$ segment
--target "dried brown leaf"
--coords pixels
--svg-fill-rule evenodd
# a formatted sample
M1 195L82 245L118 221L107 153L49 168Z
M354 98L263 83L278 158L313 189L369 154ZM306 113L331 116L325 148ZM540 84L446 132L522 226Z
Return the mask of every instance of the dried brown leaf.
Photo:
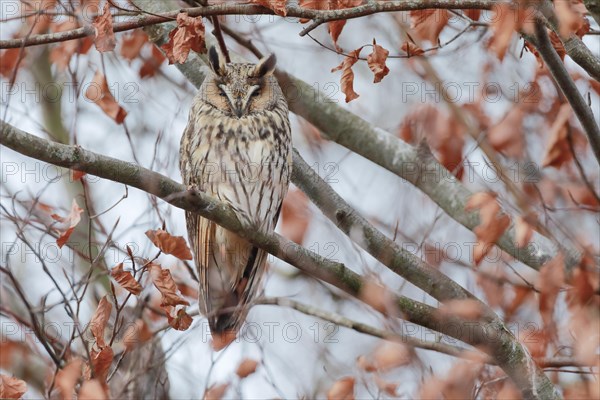
M143 65L140 67L139 74L140 78L144 79L145 78L154 76L166 58L160 50L156 46L152 46L152 55L144 61Z
M388 288L378 283L368 279L361 287L359 295L359 299L372 307L378 311L384 313L388 313L394 306L393 297Z
M185 309L181 308L177 310L175 317L171 317L171 313L167 313L167 317L169 325L175 329L180 331L184 331L188 329L191 325L193 321L192 317L186 313Z
M83 360L77 358L68 362L66 366L58 371L56 375L55 382L56 386L59 390L64 400L72 400L75 386L80 378L82 374Z
M99 351L92 349L90 353L91 359L91 364L93 368L93 376L103 383L107 383L106 382L111 365L114 358L114 351L110 346L106 346Z
M89 86L87 87L85 95L87 98L95 103L104 111L106 115L113 119L117 124L121 124L127 115L127 112L120 106L111 93L105 76L98 70Z
M511 157L518 158L522 157L525 146L523 128L523 121L526 115L524 108L519 105L515 105L508 112L503 119L489 129L487 136L489 142L492 147L506 156Z
M398 397L397 390L399 384L391 382L388 382L384 380L378 376L374 375L374 381L378 388L390 396L394 397Z
M406 365L410 363L412 359L412 353L408 347L401 343L388 341L384 341L373 353L373 365L380 371L387 371L391 369Z
M92 380L87 380L82 383L79 393L78 400L108 400L109 397L105 389L101 383L98 379L90 379Z
M588 268L593 268L594 262L590 255L584 253L582 261L579 266L573 270L571 278L569 283L572 285L573 289L569 291L567 297L569 305L572 308L592 304L595 298L595 293L599 292L600 282L600 278L597 274L593 274Z
M549 136L549 142L546 147L546 151L543 159L542 166L544 167L551 166L559 168L566 162L572 160L572 155L568 141L568 128L569 120L572 114L572 108L568 103L564 103L560 108L550 129Z
M128 35L124 37L121 43L121 48L120 53L122 57L130 62L139 57L142 47L147 43L149 39L146 33L141 29L135 29Z
M557 52L563 62L567 53L563 43L556 32L550 30L549 35L552 45Z
M344 377L334 383L327 393L327 400L354 400L354 392L355 378L351 377Z
M420 40L428 40L432 45L437 45L439 40L439 35L449 22L449 14L447 10L443 9L426 9L424 10L418 10L410 11L411 22L411 26L414 36Z
M142 291L142 287L139 282L136 281L132 274L128 271L123 271L123 263L120 263L111 269L111 276L116 280L119 285L129 292L135 295L139 295Z
M370 357L369 357L362 355L357 358L357 366L362 369L366 372L373 372L377 370L377 369Z
M20 53L22 49L18 48L12 49L6 49L0 51L0 75L6 78L11 78L17 65Z
M425 53L424 50L419 47L415 44L411 42L407 41L406 41L402 44L401 49L401 51L405 52L409 57L422 55Z
M542 318L546 327L551 327L551 334L554 326L553 321L554 306L561 288L565 283L564 257L560 252L556 257L544 264L540 269L536 287L540 290L539 301L539 307Z
M337 21L332 21L328 23L328 30L334 44L334 45L339 52L341 49L338 45L338 40L341 33L343 29L346 24L347 20L335 20Z
M368 65L371 70L374 74L374 83L378 83L389 73L389 69L386 65L386 60L390 52L377 44L375 39L373 39L373 52L367 56Z
M501 3L493 5L494 16L491 23L491 29L493 34L489 43L490 50L497 54L498 59L503 60L514 34L523 26L527 27L531 26L531 15L534 15L524 5L513 3Z
M480 221L478 226L473 230L478 240L473 249L473 256L475 264L478 265L489 251L491 247L502 235L508 227L510 223L510 218L506 215L501 213L501 208L496 198L497 194L488 192L479 192L472 195L469 199L465 207L465 211L479 210Z
M76 200L73 199L70 213L67 217L62 217L56 214L52 214L51 217L55 220L59 222L63 225L62 229L58 229L59 236L56 241L58 246L61 248L69 239L72 233L77 225L80 221L83 210L77 204Z
M420 143L423 139L427 139L427 143L434 150L436 157L442 165L460 179L463 173L463 164L464 128L452 117L447 113L434 106L428 104L416 106L405 116L400 133L400 137L406 141L416 144Z
M171 275L170 270L166 269L162 269L160 265L152 263L148 266L153 283L162 295L161 302L161 307L167 306L186 305L190 305L189 302L178 294L178 289Z
M526 219L520 216L515 219L515 239L517 247L521 248L527 246L529 243L533 234L533 230L532 226L528 223Z
M211 386L205 393L203 397L204 400L218 400L222 399L229 386L229 383L223 383L225 384L215 385Z
M22 15L27 15L25 27L28 35L36 35L46 33L49 29L54 16L50 13L56 9L56 0L28 0L20 3L23 8ZM8 7L6 11L11 10ZM43 12L48 12L48 14L44 14Z
M170 32L168 42L161 47L165 52L167 58L170 64L177 63L183 63L187 60L190 50L200 53L206 52L205 37L205 27L202 21L202 17L191 18L186 12L182 12L177 15L177 27Z
M353 51L348 54L344 59L340 65L332 69L331 72L342 70L341 84L342 92L346 95L345 99L346 103L347 103L359 97L359 95L355 92L353 88L354 74L352 70L352 66L358 61L360 53L363 47L361 47Z
M160 249L163 253L172 255L182 260L192 260L192 253L184 238L180 236L173 236L167 232L161 229L156 230L149 230L145 233L155 246Z
M481 10L479 9L462 9L463 13L469 18L474 21L478 21L480 17L481 13Z
M571 182L560 186L560 190L563 192L563 196L565 200L569 203L578 206L583 204L592 207L596 207L600 206L600 204L597 199L594 195L590 190L588 186L584 184L575 182Z
M59 43L52 48L50 52L49 58L52 63L57 66L58 70L63 71L67 68L71 59L74 54L86 54L93 45L94 41L92 37L86 37L81 39L64 41ZM80 27L76 18L68 18L67 20L55 25L55 32L69 31Z
M250 3L255 3L272 10L276 14L280 16L287 16L286 4L287 0L250 0Z
M569 0L559 0L553 2L555 14L558 20L559 33L562 38L567 38L578 31L583 37L587 20L585 18L585 7L583 7L583 13ZM587 25L589 31L589 22Z
M236 371L236 373L240 378L244 378L252 374L256 371L258 364L258 362L254 360L250 359L244 359L239 365Z
M106 294L100 301L90 322L90 329L99 347L104 347L106 344L104 340L104 332L111 313L112 308L112 304L108 300Z
M22 397L27 390L26 382L20 379L2 374L0 374L0 399L18 399Z
M281 219L282 223L281 227L282 231L282 235L296 243L302 244L307 231L308 226L310 223L309 201L307 196L300 190L296 188L291 188L288 192L283 203L281 213Z
M93 23L95 34L94 42L98 51L103 52L115 50L116 45L116 41L113 29L113 21L109 2L106 2L101 16L96 17Z

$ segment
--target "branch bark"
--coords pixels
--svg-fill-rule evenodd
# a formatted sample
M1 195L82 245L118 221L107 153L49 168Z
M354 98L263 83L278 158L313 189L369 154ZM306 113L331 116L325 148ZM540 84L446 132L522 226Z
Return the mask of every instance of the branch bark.
M167 177L134 164L122 161L85 150L80 147L54 143L27 133L3 121L0 127L0 143L27 156L59 166L76 169L93 175L138 188L156 196L179 208L195 212L242 236L257 246L311 275L335 286L358 298L364 282L362 277L341 264L322 257L276 234L257 231L254 227L242 225L229 206L199 191L191 190ZM541 369L537 367L525 349L497 318L486 316L480 321L467 321L438 312L435 308L402 296L395 296L395 303L406 319L417 324L456 338L474 346L481 346L492 356L517 385L527 398L559 398L553 386ZM490 331L494 333L491 342Z

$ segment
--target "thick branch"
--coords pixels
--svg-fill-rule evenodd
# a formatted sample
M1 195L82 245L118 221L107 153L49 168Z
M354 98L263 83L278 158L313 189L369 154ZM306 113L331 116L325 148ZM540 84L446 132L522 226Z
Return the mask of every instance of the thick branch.
M243 226L228 205L200 191L189 189L165 176L137 165L85 150L78 146L71 146L48 141L25 132L5 122L1 122L0 144L27 156L59 166L79 170L106 179L134 187L160 198L176 207L195 212L240 235L259 247L288 263L317 278L333 285L354 296L358 296L363 283L362 277L349 269L343 264L329 260L275 233L264 233L251 226ZM457 332L449 330L449 324L463 323L458 319L441 316L436 318L436 308L398 295L396 299L400 311L412 322L450 335L460 340L462 336L467 337L464 332L456 337ZM469 342L481 343L483 331L478 339L469 338Z
M363 282L362 277L341 264L322 257L276 234L265 233L241 224L229 206L199 191L187 189L182 185L158 173L148 170L137 165L94 153L78 147L54 143L19 130L8 123L2 122L0 140L1 144L28 156L60 166L75 169L141 189L162 199L177 207L196 212L247 239L255 245L315 277L331 284L358 298ZM436 312L435 308L402 296L396 296L396 304L407 320L451 336L474 346L484 346L527 396L533 398L555 398L554 389L541 370L537 368L521 345L498 319L484 322L469 322ZM490 332L494 332L492 341L490 341Z
M471 231L480 224L478 212L465 212L465 206L472 193L443 166L439 163L427 149L409 145L388 132L372 126L361 118L342 108L335 103L326 101L326 96L304 82L280 71L277 75L287 94L291 110L306 119L323 132L327 138L370 160L411 183L425 193L451 217ZM498 246L516 259L537 270L549 260L555 257L558 251L558 245L554 245L544 236L535 232L528 247L520 248L516 245L514 226L510 226L497 242ZM567 266L577 265L579 256L574 250L563 250L567 255Z
M473 295L438 270L411 253L403 249L379 231L349 205L313 170L309 166L299 154L294 150L293 159L294 163L293 167L292 182L307 194L313 203L318 206L325 216L335 223L338 228L347 235L352 237L356 243L383 264L389 267L393 271L438 300L443 301L455 299L476 299ZM492 320L496 316L482 302L481 305Z

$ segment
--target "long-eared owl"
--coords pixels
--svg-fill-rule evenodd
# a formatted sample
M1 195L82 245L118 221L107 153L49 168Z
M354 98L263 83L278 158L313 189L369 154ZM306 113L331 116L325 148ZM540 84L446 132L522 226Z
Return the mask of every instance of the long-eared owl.
M288 106L273 73L275 66L275 55L269 55L256 64L240 63L226 63L223 56L215 47L210 47L208 58L212 73L206 78L193 102L186 128L181 139L180 156L180 168L184 182L229 204L243 224L269 232L274 230L288 186L291 173L291 138ZM186 212L186 218L188 233L199 277L199 310L207 317L212 336L226 337L226 344L232 340L246 318L250 303L258 290L265 268L267 254L236 234L192 212Z

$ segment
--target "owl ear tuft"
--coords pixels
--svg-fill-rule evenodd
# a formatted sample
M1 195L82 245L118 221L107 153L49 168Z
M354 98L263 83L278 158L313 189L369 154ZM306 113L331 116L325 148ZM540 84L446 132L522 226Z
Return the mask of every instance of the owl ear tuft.
M263 77L271 74L274 72L276 63L276 58L274 54L269 54L268 56L264 57L256 64L255 69L253 75L257 77Z
M223 56L219 50L215 46L211 46L208 52L208 56L209 62L211 68L215 74L220 76L224 74L225 68L225 60Z

